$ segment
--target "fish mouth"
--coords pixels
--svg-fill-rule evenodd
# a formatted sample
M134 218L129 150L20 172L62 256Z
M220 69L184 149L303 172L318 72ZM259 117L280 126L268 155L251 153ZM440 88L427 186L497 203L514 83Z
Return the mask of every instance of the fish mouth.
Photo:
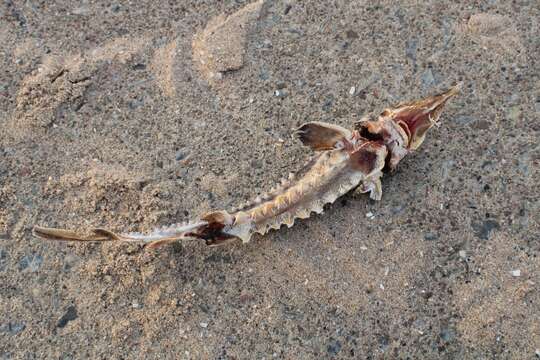
M417 101L400 105L390 111L391 116L394 121L398 125L404 130L408 137L408 142L407 147L413 150L417 149L423 141L428 130L437 124L443 109L448 100L459 93L463 84L459 83L441 94Z

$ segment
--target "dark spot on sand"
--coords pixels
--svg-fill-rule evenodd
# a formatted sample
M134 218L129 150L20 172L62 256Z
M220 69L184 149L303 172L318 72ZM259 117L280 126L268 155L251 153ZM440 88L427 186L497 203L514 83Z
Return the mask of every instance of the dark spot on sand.
M0 326L0 333L5 332L3 333L7 333L10 335L15 335L21 332L25 329L26 325L22 322L18 323L14 322L8 322L8 323L2 326Z
M358 34L354 31L352 30L348 30L346 33L346 37L349 39L357 39L359 38Z
M340 352L341 348L341 343L337 340L332 339L328 345L327 346L327 353L333 356L337 355Z
M290 11L292 7L293 6L289 4L285 7L284 11L284 15L287 15Z
M142 70L146 69L146 65L142 63L138 63L132 66L133 70Z
M58 329L59 328L63 328L67 325L69 321L75 320L78 316L75 306L71 305L72 306L69 306L64 314L59 320L57 324Z
M488 219L484 221L480 223L481 222L472 223L472 227L475 233L476 234L474 235L483 240L488 240L490 234L493 230L497 230L501 228L498 222L492 219Z

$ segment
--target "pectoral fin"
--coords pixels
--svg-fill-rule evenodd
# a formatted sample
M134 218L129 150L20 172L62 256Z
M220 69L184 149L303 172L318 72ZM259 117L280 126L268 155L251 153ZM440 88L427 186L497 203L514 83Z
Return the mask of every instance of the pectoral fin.
M339 126L320 122L308 122L295 131L294 135L302 141L303 145L310 147L315 151L320 151L336 149L343 145L345 141L351 138L352 134L349 130Z

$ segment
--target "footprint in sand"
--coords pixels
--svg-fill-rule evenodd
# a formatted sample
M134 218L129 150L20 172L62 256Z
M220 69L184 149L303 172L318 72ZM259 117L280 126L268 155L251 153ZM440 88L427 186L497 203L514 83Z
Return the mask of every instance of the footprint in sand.
M224 73L239 70L244 64L244 60L246 51L247 37L255 22L259 17L264 0L260 0L247 5L233 14L227 17L222 14L210 20L205 29L195 35L192 45L195 64L204 78L211 82L221 79Z
M181 98L185 103L192 104L198 103L207 96L211 96L212 100L218 99L220 111L226 111L229 107L242 106L244 98L242 91L238 89L238 78L229 76L230 73L237 72L245 67L248 56L247 52L250 37L254 34L265 4L264 0L258 0L245 6L228 16L221 14L209 20L206 26L196 33L178 33L176 38L168 41L154 52L150 65L156 84L161 90L162 94L170 98ZM218 93L218 97L208 92L208 86Z
M480 13L471 16L466 22L458 25L457 31L463 35L468 37L483 48L492 51L501 55L510 55L514 56L522 53L524 49L515 24L511 18L498 14Z
M152 39L148 37L128 37L116 38L105 44L81 54L62 54L47 57L36 71L24 78L16 97L16 110L7 123L8 132L17 140L33 138L54 124L55 120L66 110L77 111L84 105L86 93L96 75L106 67L116 64L126 64L135 56L147 52L151 53L150 69L154 76L155 83L166 97L177 98L180 84L192 80L194 67L211 86L216 85L225 73L238 70L244 66L247 38L260 14L264 1L260 0L245 6L230 16L220 15L212 19L204 29L193 37L193 41L182 41L183 37L179 37L167 42L156 50L151 48Z
M77 111L84 103L85 92L92 83L92 78L100 69L113 63L125 64L136 54L144 50L149 44L148 38L126 38L115 39L101 46L82 54L55 55L47 57L36 71L24 78L16 97L16 111L8 123L8 129L15 139L31 138L38 135L46 128L52 125L58 114L66 109Z

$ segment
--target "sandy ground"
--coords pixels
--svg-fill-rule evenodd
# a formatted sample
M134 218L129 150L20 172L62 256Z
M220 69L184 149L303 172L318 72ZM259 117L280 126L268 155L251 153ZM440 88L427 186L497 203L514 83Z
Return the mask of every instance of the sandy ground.
M8 0L0 3L0 359L133 359L137 358L236 359L402 358L531 359L540 357L539 132L540 128L539 9L537 1L293 1L150 1L124 2L64 1L44 2ZM325 210L325 214L244 245L210 248L193 241L148 252L138 245L52 243L32 238L31 227L36 224L84 230L98 225L122 231L146 231L156 226L192 219L208 209L231 208L272 187L282 176L300 167L310 153L290 138L291 129L310 119L350 126L364 114L380 112L385 106L434 93L458 81L464 81L463 95L447 105L439 127L431 132L421 151L404 161L395 175L384 179L383 201L374 203L365 196L348 195Z

